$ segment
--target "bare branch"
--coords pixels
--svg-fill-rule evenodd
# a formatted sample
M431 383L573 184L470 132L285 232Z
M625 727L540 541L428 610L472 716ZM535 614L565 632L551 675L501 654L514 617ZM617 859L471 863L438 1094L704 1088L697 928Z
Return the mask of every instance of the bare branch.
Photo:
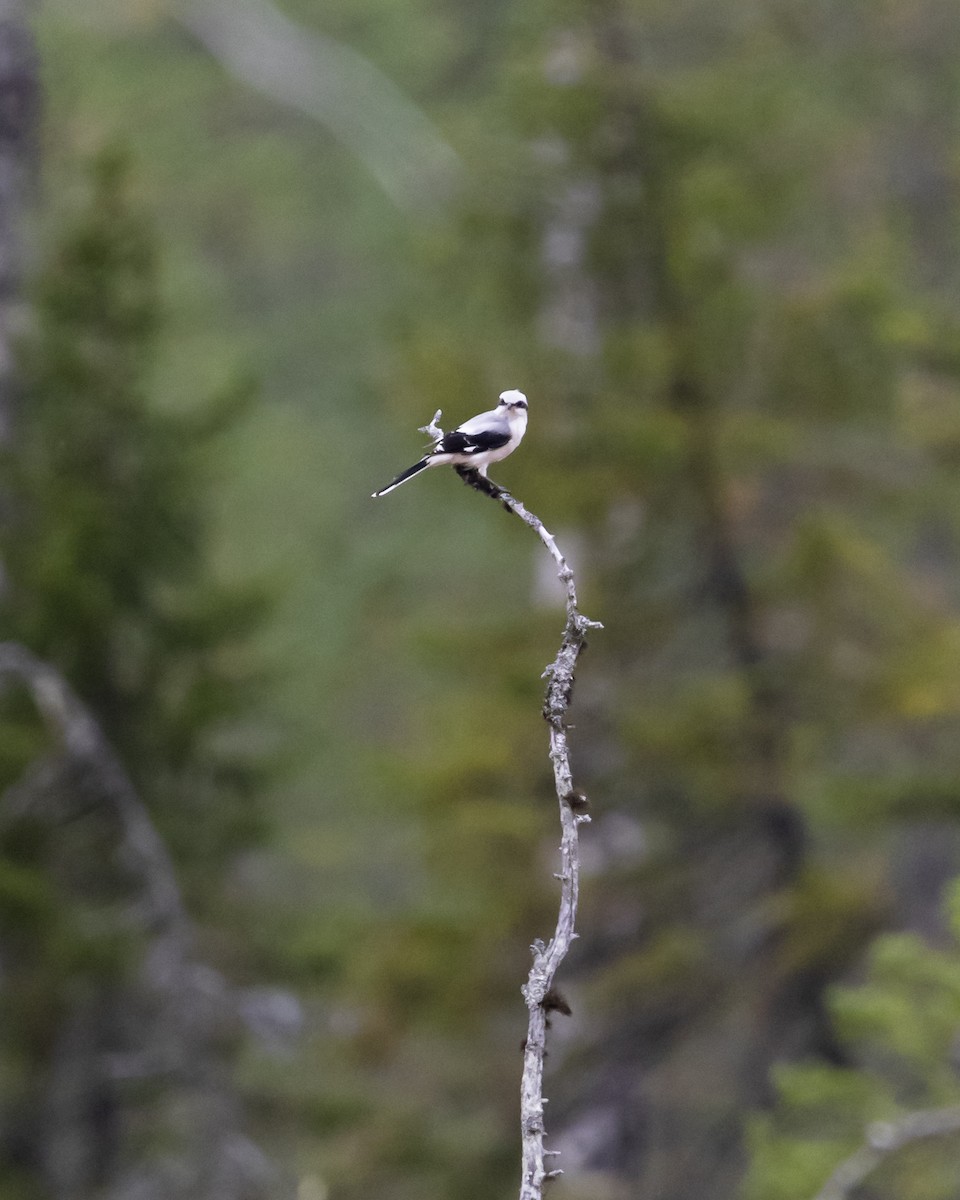
M912 1112L896 1121L872 1123L867 1129L865 1144L852 1155L839 1165L816 1196L814 1200L846 1200L857 1187L888 1157L908 1145L920 1140L960 1133L960 1105Z
M543 1071L548 1012L570 1010L552 983L575 937L579 884L579 826L591 819L584 811L588 804L582 792L574 789L567 737L566 715L571 702L576 666L590 630L603 627L579 613L574 573L560 551L554 537L540 520L509 493L471 468L456 467L457 472L468 485L492 497L534 530L552 557L566 592L566 622L558 655L543 673L548 682L543 712L550 729L550 753L562 828L559 914L554 934L547 945L538 939L532 944L533 962L523 992L529 1012L521 1089L522 1174L519 1200L540 1200L544 1182L562 1173L559 1169L545 1170L544 1157L559 1153L545 1150Z
M136 873L143 883L152 924L184 943L188 935L188 923L173 868L165 847L125 770L94 719L57 670L17 643L0 643L0 683L7 677L17 678L26 686L38 710L60 739L69 758L75 765L93 769L103 795L114 808L123 832L122 854L126 865ZM24 802L33 789L13 787L3 798L5 807ZM177 957L181 957L185 946L180 944Z
M236 79L322 123L351 153L356 154L394 203L405 209L424 208L448 192L460 170L459 158L423 111L367 59L348 46L291 21L271 0L183 0L172 7L172 14Z

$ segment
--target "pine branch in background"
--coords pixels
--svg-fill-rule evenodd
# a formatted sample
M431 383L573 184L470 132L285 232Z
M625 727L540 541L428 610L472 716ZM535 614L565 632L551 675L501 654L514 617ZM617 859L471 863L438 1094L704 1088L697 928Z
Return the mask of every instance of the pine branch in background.
M890 1200L907 1195L936 1199L956 1196L960 1095L956 1067L957 1029L960 1024L960 882L953 882L944 911L952 936L930 946L919 934L889 933L873 942L862 980L856 986L835 988L828 994L829 1012L839 1052L837 1063L781 1063L774 1072L775 1102L752 1119L749 1139L751 1159L743 1193L746 1200L843 1200L868 1193L877 1200Z
M960 1130L960 1104L947 1107L913 1112L897 1120L875 1122L867 1128L865 1144L836 1168L814 1200L846 1200L887 1157L918 1141L957 1134Z

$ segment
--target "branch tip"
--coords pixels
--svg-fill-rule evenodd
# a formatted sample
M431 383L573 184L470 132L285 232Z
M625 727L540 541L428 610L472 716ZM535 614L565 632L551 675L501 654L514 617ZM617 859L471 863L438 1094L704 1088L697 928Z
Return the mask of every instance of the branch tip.
M438 423L443 411L438 409L429 423L423 427L419 427L418 431L426 434L435 440L439 440L444 436L444 432Z

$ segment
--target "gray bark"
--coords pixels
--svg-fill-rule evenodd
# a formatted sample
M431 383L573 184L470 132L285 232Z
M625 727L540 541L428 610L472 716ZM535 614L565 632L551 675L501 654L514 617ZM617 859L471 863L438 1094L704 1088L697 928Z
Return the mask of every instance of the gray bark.
M559 549L554 537L536 516L504 489L468 467L456 467L456 471L468 485L500 502L504 508L533 529L554 561L566 595L566 621L558 654L543 674L548 681L543 713L549 727L549 756L552 764L562 832L560 851L561 868L556 876L562 885L555 933L547 944L537 938L532 945L533 963L522 991L529 1011L521 1085L521 1132L522 1160L520 1200L541 1200L544 1183L563 1173L560 1169L547 1169L545 1159L558 1156L560 1151L545 1149L543 1073L549 1012L556 1010L569 1013L566 1003L554 987L554 979L575 938L580 873L579 826L591 820L583 810L588 806L584 795L574 788L567 734L566 716L571 703L576 667L590 631L603 627L579 612L574 574ZM442 437L438 411L424 431L437 438Z

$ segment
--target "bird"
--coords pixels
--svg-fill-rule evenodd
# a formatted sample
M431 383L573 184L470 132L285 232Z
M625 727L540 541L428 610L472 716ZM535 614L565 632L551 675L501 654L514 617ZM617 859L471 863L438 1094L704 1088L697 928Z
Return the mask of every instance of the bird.
M528 404L525 394L512 388L500 394L498 408L473 417L435 441L433 449L419 461L396 477L392 482L372 494L373 498L382 497L427 468L440 465L463 466L475 469L485 477L488 465L503 459L513 452L521 442L527 426Z

